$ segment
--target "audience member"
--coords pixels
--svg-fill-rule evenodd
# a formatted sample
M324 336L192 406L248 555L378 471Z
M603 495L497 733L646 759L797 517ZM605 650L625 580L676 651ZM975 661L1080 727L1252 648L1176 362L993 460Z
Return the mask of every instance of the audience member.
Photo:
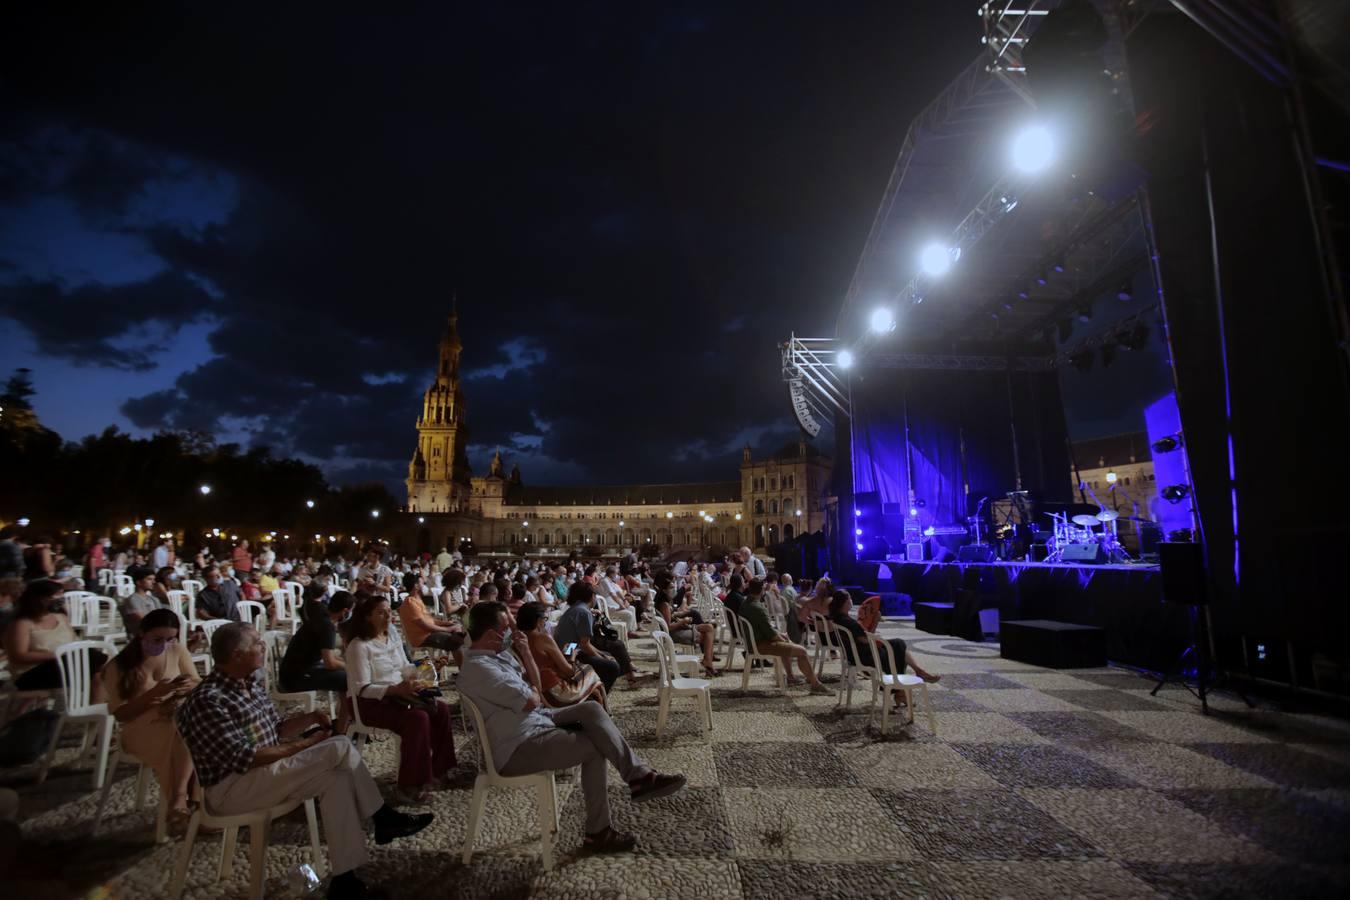
M254 563L249 550L249 542L243 538L233 549L231 555L231 562L235 573L246 578L252 572Z
M27 583L19 598L15 614L5 632L3 641L11 677L15 688L20 691L57 689L62 687L61 674L55 652L60 646L78 640L66 611L63 586L56 581L40 580ZM102 668L108 658L103 652L90 651L90 670L96 672ZM91 703L103 703L103 686L100 680L94 679L91 689Z
M917 676L930 683L938 682L941 676L929 672L920 666L908 649L905 641L900 638L885 639L891 647L900 672L889 671L889 665L884 657L880 660L876 660L865 628L848 614L852 609L852 597L845 589L833 593L829 608L829 619L837 627L848 631L853 637L860 659L852 659L850 653L850 662L867 666L879 666L886 670L886 674L903 674L906 666L912 668ZM897 693L897 705L901 702Z
M339 900L366 896L366 889L355 870L369 859L361 824L363 818L373 818L377 845L419 832L433 821L433 814L406 815L386 806L355 745L345 737L331 735L328 716L321 711L281 718L256 674L266 661L264 638L247 624L232 623L215 630L210 650L216 667L186 698L176 715L177 726L190 752L210 810L226 816L270 807L289 799L319 796L332 876L327 896Z
M517 627L527 636L529 649L539 674L540 682L536 685L548 707L559 708L593 698L602 704L608 704L604 686L594 668L584 663L572 663L546 629L548 608L538 601L524 604L516 618Z
M633 666L626 646L623 642L597 633L593 611L594 589L588 582L582 581L571 586L568 598L568 606L555 626L554 639L561 647L575 642L578 646L576 659L593 667L601 679L607 692L611 690L620 674L626 675L631 688L639 683L639 674Z
M173 715L182 698L198 684L199 679L188 649L179 643L180 619L171 609L161 608L148 611L140 622L140 637L132 639L102 670L101 679L107 697L108 709L121 725L120 742L122 749L153 770L161 790L169 796L170 824L176 831L185 827L190 813L188 802L193 769L187 748L174 727Z
M558 710L547 708L538 692L523 675L533 665L526 634L512 630L509 615L502 603L478 603L469 612L469 633L472 643L458 681L459 692L473 702L483 716L487 737L501 774L510 777L580 766L586 814L584 848L597 853L632 851L637 839L613 829L609 806L607 762L613 765L630 789L631 800L644 803L677 792L685 786L685 776L658 773L635 754L603 707L596 703L578 703Z
M346 664L339 652L338 626L351 617L354 599L349 592L339 591L325 604L316 600L308 601L302 623L290 640L279 667L280 688L286 692L301 693L319 690L331 692L341 698L339 717L334 729L337 734L345 733L348 717Z
M126 631L129 637L134 637L138 632L139 622L144 615L153 610L161 607L161 603L153 592L155 577L153 570L146 567L138 567L130 570L128 574L133 580L134 589L132 594L122 600L119 607Z
M400 762L397 780L400 800L409 803L424 802L428 788L446 786L446 774L456 767L451 714L448 706L439 700L419 696L422 687L414 677L412 664L405 655L402 642L388 632L392 614L386 597L375 597L363 601L356 607L351 624L352 638L346 648L348 684L363 723L396 732L401 737Z
M716 668L717 660L714 655L715 629L713 625L703 622L700 614L688 605L686 588L676 589L673 578L663 574L655 581L657 592L656 609L669 627L672 639L700 647L703 655L702 662L703 670L708 677L716 677L721 674Z
M788 671L788 684L808 683L812 694L829 694L831 690L819 682L807 650L804 646L792 642L773 627L767 611L762 602L763 582L757 578L750 582L747 599L741 606L740 614L750 625L758 651L763 654L779 657ZM794 659L802 678L791 677L791 664Z
M239 588L232 580L223 579L219 571L211 567L204 574L204 587L196 593L195 603L198 618L207 619L222 619L232 621L240 621L238 605L241 599Z
M423 579L415 572L408 572L403 577L403 585L407 595L399 606L398 615L407 641L414 648L425 647L448 651L454 654L457 662L460 658L460 650L465 641L465 636L460 626L455 622L432 615L427 610L423 596Z

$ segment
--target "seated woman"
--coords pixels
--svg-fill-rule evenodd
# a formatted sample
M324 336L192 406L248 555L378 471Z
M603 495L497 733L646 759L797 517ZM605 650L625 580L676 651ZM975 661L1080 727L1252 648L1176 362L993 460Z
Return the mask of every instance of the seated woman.
M799 600L797 608L797 618L803 631L813 629L811 615L814 613L829 617L829 609L833 592L831 580L822 576L815 584L814 591L806 600Z
M4 646L14 687L19 690L53 690L62 688L61 673L55 652L60 646L79 640L66 613L63 584L50 580L36 580L27 584L17 602L14 616L4 634ZM91 688L91 703L103 703L105 698L102 681L94 678ZM98 651L90 651L91 671L98 672L107 661L106 655Z
M930 684L939 681L941 676L930 673L921 667L907 649L905 641L899 638L886 639L902 672L890 672L885 655L879 663L875 661L867 631L849 615L852 608L852 597L847 591L841 590L834 593L829 605L829 619L836 626L848 631L853 637L860 659L852 661L867 666L879 665L887 669L886 674L902 674L906 666L912 668L917 676ZM900 705L900 696L896 694L896 705Z
M702 663L705 674L709 677L718 677L721 673L715 668L717 661L714 654L714 626L703 622L700 613L688 605L688 592L684 589L676 589L673 578L662 572L654 581L656 588L656 610L669 626L672 640L700 646L703 656Z
M170 825L176 833L185 827L190 816L188 801L193 768L189 753L175 726L174 713L181 700L199 681L188 649L178 643L180 619L171 609L161 608L148 612L141 621L139 637L130 641L101 672L101 681L106 691L108 708L122 726L120 741L123 750L152 769L162 791L170 797Z
M527 637L530 651L540 675L541 683L537 687L546 704L554 709L593 699L607 707L607 700L604 687L598 677L593 679L594 685L579 698L560 699L557 690L564 680L571 678L575 669L574 664L565 656L552 636L547 633L546 626L548 609L543 603L531 602L522 606L516 618L516 625Z
M465 574L462 569L452 568L445 570L442 574L442 588L440 596L440 606L446 617L462 618L468 608L469 592L465 584Z
M423 802L429 787L448 787L446 774L456 767L451 716L447 705L439 700L425 700L418 696L420 685L412 678L413 668L404 651L402 642L390 634L389 625L392 615L387 596L366 596L357 606L350 622L351 639L346 648L347 683L364 724L394 731L401 737L401 755L397 781L399 799L403 802Z

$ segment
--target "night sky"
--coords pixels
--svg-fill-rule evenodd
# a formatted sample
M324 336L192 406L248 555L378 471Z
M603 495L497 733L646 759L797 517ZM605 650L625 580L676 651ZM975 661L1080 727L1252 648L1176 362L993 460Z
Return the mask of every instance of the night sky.
M332 481L402 480L415 440L414 423L452 296L459 296L472 468L481 474L498 446L532 484L733 478L742 444L768 451L797 433L778 369L776 344L790 333L829 334L909 119L979 51L980 22L971 3L561 4L408 5L410 12L336 16L309 4L181 4L144 12L135 4L103 4L84 14L10 23L0 41L0 360L32 368L41 420L71 440L113 424L137 434L183 427L317 462Z

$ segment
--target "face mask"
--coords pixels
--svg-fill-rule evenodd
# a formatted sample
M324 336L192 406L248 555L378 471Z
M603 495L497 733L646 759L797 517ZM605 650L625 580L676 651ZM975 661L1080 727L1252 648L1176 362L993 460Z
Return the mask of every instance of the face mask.
M511 646L512 638L512 629L508 627L501 633L501 641L503 649Z
M141 645L144 655L148 657L156 657L164 653L168 643L164 641L155 641L146 639L142 639Z

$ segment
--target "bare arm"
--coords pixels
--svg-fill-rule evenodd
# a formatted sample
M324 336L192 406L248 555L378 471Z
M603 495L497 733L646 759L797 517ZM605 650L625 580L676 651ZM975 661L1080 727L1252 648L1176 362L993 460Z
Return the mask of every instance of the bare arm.
M30 649L32 621L27 619L15 619L6 633L5 640L6 653L11 664L32 665L55 659L55 654L49 651Z
M330 736L323 732L318 732L308 738L286 742L256 750L249 765L250 769L262 767L289 757L309 748L326 739Z

